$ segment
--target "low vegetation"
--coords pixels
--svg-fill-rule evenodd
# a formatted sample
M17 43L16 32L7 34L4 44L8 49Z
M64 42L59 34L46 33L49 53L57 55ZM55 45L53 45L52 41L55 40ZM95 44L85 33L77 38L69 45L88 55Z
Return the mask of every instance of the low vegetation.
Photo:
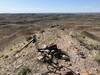
M29 67L24 66L22 67L21 68L18 73L18 75L26 75L32 71L28 68Z

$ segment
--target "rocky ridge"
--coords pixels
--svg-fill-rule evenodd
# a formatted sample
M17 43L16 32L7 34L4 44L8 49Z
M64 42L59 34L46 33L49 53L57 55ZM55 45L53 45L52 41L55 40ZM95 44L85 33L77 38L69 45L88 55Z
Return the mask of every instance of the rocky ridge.
M13 40L11 44L10 44L5 48L4 49L2 53L0 53L0 75L99 75L100 73L100 65L99 61L96 61L95 58L97 54L100 50L99 48L100 42L94 39L89 37L87 38L87 36L82 34L81 32L67 30L63 30L55 28L51 28L51 29L48 28L41 32L42 31L38 31L34 34L29 36L37 35L36 36L36 42L34 43L31 42L28 46L26 46L31 40L31 38L27 40L28 39L24 36L22 36ZM53 65L48 63L44 63L44 60L43 62L45 50L50 51L54 51L54 53L51 52L51 55L50 52L45 54L46 55L45 57L49 56L48 58L48 62L50 60L51 62L51 57L53 57L52 63L58 63ZM66 54L68 59L67 61L61 59L64 56L59 54L61 53L65 53ZM42 49L44 52L42 53L38 51L38 50ZM55 57L57 56L55 55L60 55L60 57L61 58ZM44 59L47 61L47 58ZM48 66L49 64L49 68L48 70ZM54 47L54 48L51 47L55 46ZM88 39L88 41L86 40ZM97 48L94 48L95 47ZM60 53L59 52L60 50Z

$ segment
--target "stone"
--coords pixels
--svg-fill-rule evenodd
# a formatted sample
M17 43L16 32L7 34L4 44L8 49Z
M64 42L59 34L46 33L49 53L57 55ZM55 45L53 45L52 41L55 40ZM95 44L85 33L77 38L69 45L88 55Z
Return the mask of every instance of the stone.
M38 56L37 59L40 60L44 57L42 56Z

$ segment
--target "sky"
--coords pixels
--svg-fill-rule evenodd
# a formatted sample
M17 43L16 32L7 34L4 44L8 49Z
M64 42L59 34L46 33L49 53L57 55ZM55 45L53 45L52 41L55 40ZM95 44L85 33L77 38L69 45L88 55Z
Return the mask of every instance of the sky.
M86 12L84 13L89 12L100 12L100 0L0 0L0 13L75 13L79 12L77 13L83 12L81 13Z

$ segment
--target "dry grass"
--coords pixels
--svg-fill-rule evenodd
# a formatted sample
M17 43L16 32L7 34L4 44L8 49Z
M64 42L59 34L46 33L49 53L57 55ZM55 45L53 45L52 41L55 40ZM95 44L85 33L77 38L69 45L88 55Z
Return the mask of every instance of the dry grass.
M98 37L86 31L83 31L82 34L83 35L90 38L94 40L100 41L100 37Z
M77 37L82 44L82 45L86 46L89 50L96 49L94 50L99 50L100 48L100 40L99 42L100 38L86 31L82 31L84 32L80 32L82 33Z

